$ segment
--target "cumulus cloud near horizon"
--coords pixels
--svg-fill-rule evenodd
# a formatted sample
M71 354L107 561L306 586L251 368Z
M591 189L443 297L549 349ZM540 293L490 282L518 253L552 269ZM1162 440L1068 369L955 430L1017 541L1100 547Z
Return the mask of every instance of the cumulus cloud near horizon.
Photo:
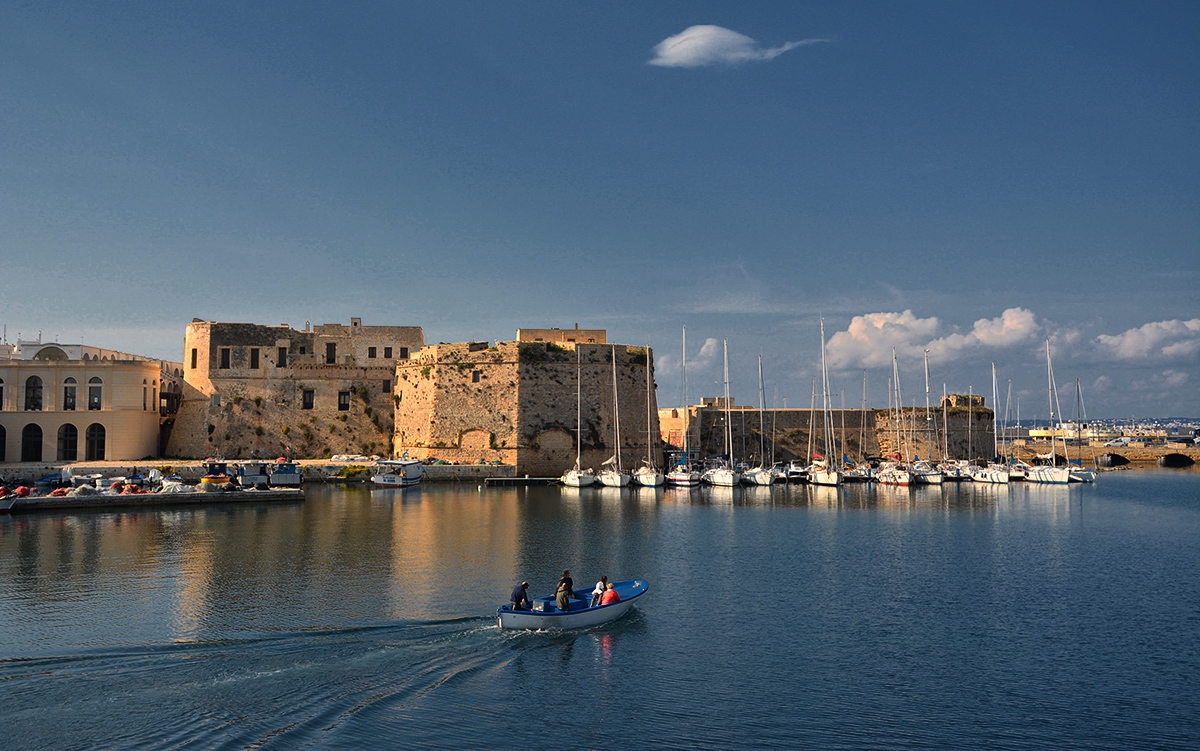
M929 350L931 362L943 362L967 350L981 348L1005 348L1031 340L1041 329L1033 312L1022 308L1010 308L994 319L978 319L968 333L953 333L938 337L942 324L937 317L919 318L910 311L872 313L854 317L846 331L835 332L826 345L829 365L836 370L854 367L884 367L891 364L891 349L895 347L898 358L922 357L925 350Z
M1130 329L1118 335L1099 335L1096 340L1100 348L1108 354L1118 359L1127 360L1151 357L1182 358L1193 356L1200 351L1200 319L1182 320L1177 319L1149 323L1137 328Z
M690 68L717 65L736 65L742 63L768 61L794 48L831 41L827 39L815 38L786 43L775 48L761 48L754 39L726 28L714 25L693 25L677 35L668 37L654 47L655 56L648 64L657 66Z

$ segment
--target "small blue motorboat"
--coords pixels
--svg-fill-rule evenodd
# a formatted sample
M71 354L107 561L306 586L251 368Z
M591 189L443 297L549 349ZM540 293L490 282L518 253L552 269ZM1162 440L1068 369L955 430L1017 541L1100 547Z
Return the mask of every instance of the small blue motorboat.
M625 615L632 607L636 599L648 591L648 583L644 580L636 579L613 582L613 588L621 598L618 602L592 607L590 603L592 588L574 589L570 604L570 609L565 611L557 609L555 596L540 597L532 600L532 610L512 610L510 604L501 605L497 612L498 628L548 630L560 630L592 627L613 621Z

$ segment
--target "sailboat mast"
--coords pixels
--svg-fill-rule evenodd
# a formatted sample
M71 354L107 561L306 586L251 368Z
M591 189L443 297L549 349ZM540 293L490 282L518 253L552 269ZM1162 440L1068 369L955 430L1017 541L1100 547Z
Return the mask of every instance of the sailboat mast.
M758 358L759 392L759 414L760 412L759 449L758 464L762 468L765 451L765 416L764 393L764 386L762 368L762 357L760 353Z
M682 337L682 358L683 392L684 430L683 440L684 458L685 466L690 466L690 460L688 452L688 444L689 422L687 392L686 346L686 326L684 326Z
M581 354L577 343L576 347L577 361L577 452L576 470L581 470Z
M824 323L821 318L821 356L823 411L823 426L826 462L830 462L834 453L831 446L832 421L829 411L829 395L825 347Z
M926 440L930 447L929 453L932 460L933 451L932 447L936 442L936 434L932 442L929 441L929 434L934 433L931 415L930 385L929 382L929 350L925 349L924 354L925 396L926 400L925 426Z
M994 450L994 457L1000 456L999 443L999 437L996 431L996 412L998 405L998 387L995 364L993 361L992 366L993 407L993 417L992 426Z
M947 388L945 383L943 383L942 412L943 410L943 458L948 460L950 456L948 448L948 407Z
M903 447L904 460L907 464L910 460L908 444L904 441L901 432L902 427L901 423L903 416L903 408L902 395L899 378L897 357L895 347L892 348L893 360L893 383L895 391L895 400L897 412L896 426L897 438L897 443Z
M868 402L867 393L868 395L868 371L864 369L862 408L862 414L860 420L860 435L859 452L862 459L866 461L866 453L865 449L866 443L865 439L866 431L866 417Z
M811 404L810 409L810 417L808 425L808 458L810 465L813 461L813 443L815 416L816 384L816 378L813 379Z
M647 463L652 468L656 466L651 454L652 448L651 417L651 384L650 371L651 367L650 356L651 348L647 342L645 354L646 360L645 364L646 372L646 409L647 431Z
M967 457L968 461L973 461L972 425L973 413L973 385L969 385L968 414L968 450Z
M729 467L733 467L732 452L732 433L730 404L728 356L727 345L727 339L723 339L723 365L725 420L725 451L726 457Z
M621 472L622 467L621 460L619 414L619 403L617 387L616 353L614 344L612 348L613 401L614 421L614 434L616 465L617 473Z

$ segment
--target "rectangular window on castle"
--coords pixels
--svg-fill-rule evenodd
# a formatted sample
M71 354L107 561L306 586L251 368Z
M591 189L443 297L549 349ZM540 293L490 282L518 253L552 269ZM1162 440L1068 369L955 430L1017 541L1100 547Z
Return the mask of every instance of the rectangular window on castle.
M368 347L368 358L373 359L377 357L377 347Z
M336 343L326 343L326 358L325 360L326 364L336 364Z
M198 351L195 347L191 351L191 369L196 369L198 360Z
M407 347L401 347L399 355L400 359L409 359L409 351Z
M259 369L259 360L260 352L259 348L251 348L249 352L250 359L249 366L250 369Z
M277 368L283 368L287 366L288 347L278 347L277 352L277 359L276 364Z
M481 378L481 371L477 370L472 372L472 382L479 383Z
M338 411L348 411L350 407L350 391L338 391Z
M315 397L315 390L303 390L302 395L302 409L306 410L310 410L314 409Z
M383 393L390 393L392 387L391 384L393 382L389 379L383 381L382 389Z
M384 358L392 358L393 354L393 349L390 347L384 347Z
M219 369L230 369L230 348L220 348L220 354Z

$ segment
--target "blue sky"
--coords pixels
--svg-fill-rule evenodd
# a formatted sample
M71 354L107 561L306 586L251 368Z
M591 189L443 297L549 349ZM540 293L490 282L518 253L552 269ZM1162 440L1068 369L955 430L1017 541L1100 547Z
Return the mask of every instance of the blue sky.
M660 403L679 402L679 330L688 325L691 396L719 392L719 341L728 337L738 400L757 401L756 355L763 354L769 399L807 406L819 359L819 319L827 321L834 390L859 405L863 368L871 370L871 404L885 404L892 346L898 347L904 400L923 399L922 351L930 348L934 389L990 391L990 362L1022 398L1022 417L1045 416L1044 340L1051 338L1060 387L1080 379L1091 416L1200 415L1200 5L1193 3L866 4L818 3L129 3L8 3L0 7L0 316L8 331L179 358L184 324L194 318L303 325L305 321L422 325L429 342L512 338L517 327L602 326L616 342L650 343L659 355Z

